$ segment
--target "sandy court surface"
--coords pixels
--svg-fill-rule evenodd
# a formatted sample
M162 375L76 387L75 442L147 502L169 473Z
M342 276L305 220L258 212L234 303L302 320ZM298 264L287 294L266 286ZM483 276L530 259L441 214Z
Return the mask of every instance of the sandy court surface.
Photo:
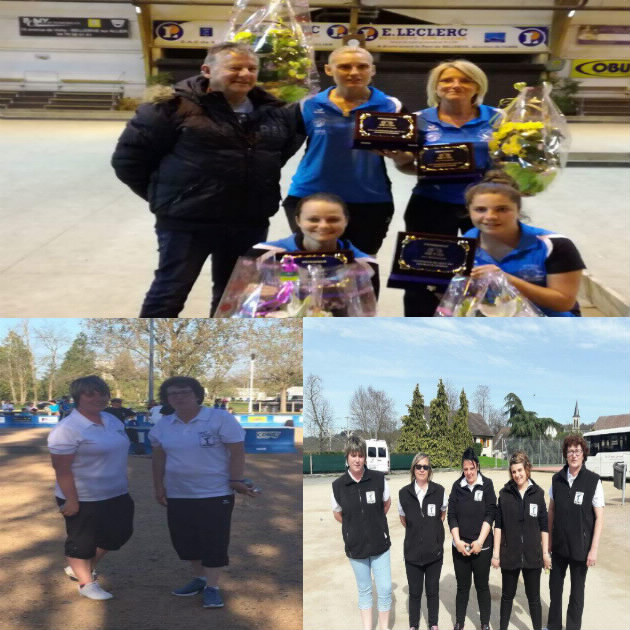
M233 517L229 567L225 570L221 584L226 607L222 609L202 609L200 596L180 598L170 595L171 589L187 582L190 578L187 563L178 559L170 544L164 510L152 497L151 461L149 456L129 457L130 491L136 506L133 538L121 550L107 555L99 566L100 583L116 597L106 602L91 601L78 595L76 585L63 574L63 542L65 535L63 519L57 512L53 497L54 476L44 441L49 429L25 429L16 431L0 430L0 460L4 473L0 482L0 556L2 560L0 579L0 629L5 630L140 630L222 628L228 629L295 630L302 627L302 540L300 508L302 501L301 455L248 455L246 474L262 487L264 493L255 500L237 496Z
M356 583L343 547L340 525L333 519L330 503L331 484L337 475L304 477L303 535L304 539L304 630L355 630L361 627L357 603ZM621 505L621 491L615 489L611 481L604 481L604 489L606 497L605 522L596 568L589 569L586 584L586 599L582 630L627 630L630 626L630 547L629 528L630 504ZM391 539L391 562L393 589L393 612L390 622L391 627L397 629L408 628L408 590L402 552L405 531L398 517L398 490L409 482L408 473L398 472L388 476L393 501L388 517ZM452 540L446 524L445 556L440 583L440 626L443 630L453 628L456 586L451 551ZM521 577L514 604L509 628L519 630L531 630L531 622ZM490 586L492 602L491 627L498 628L501 590L501 574L499 570L490 570ZM475 590L472 586L465 629L478 628L480 624ZM433 480L443 485L448 491L459 474L454 471L435 473ZM541 597L543 605L543 624L546 624L549 600L548 579L543 573L541 580ZM481 471L491 477L497 490L508 480L506 471ZM531 475L546 491L551 481L551 473L538 472ZM426 601L423 593L420 628L427 628ZM569 579L567 575L564 597L565 613L568 597Z

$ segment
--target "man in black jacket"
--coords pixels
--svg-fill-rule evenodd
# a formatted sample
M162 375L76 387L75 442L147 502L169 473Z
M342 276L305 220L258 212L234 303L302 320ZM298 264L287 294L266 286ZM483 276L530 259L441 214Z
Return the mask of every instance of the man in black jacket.
M288 107L255 85L258 73L258 60L252 49L245 45L227 42L210 47L200 74L155 94L152 102L141 105L119 139L111 161L117 176L137 194L148 201L156 219L159 255L159 264L141 310L141 317L176 317L183 308L187 297L207 258L212 255L212 314L216 308L238 257L256 243L266 241L269 219L279 208L281 168L305 139L296 129L299 120L296 107Z

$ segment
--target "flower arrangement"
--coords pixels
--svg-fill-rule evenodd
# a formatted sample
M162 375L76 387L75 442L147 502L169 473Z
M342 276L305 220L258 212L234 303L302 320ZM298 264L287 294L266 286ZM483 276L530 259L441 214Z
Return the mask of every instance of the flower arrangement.
M237 28L234 24L229 36L229 40L250 45L258 55L260 63L259 78L259 85L280 99L290 103L299 100L316 88L313 81L314 71L313 52L306 39L301 23L297 20L290 0L272 0L268 5L258 10Z
M495 129L488 144L491 157L507 173L516 181L522 194L528 196L537 194L545 190L557 176L566 161L569 139L568 129L564 117L559 111L549 96L550 88L549 84L533 87L527 87L522 84L514 84L520 91L519 95L509 103L494 122Z
M245 257L239 258L217 309L214 317L265 318L350 316L376 316L376 300L370 278L371 272L358 263L342 264L325 268L317 265L298 266L291 255L285 254L279 262L274 259L257 260Z
M527 317L544 316L542 312L529 300L522 295L514 286L509 283L502 272L494 272L477 279L462 275L456 275L451 281L435 312L435 316L444 317Z

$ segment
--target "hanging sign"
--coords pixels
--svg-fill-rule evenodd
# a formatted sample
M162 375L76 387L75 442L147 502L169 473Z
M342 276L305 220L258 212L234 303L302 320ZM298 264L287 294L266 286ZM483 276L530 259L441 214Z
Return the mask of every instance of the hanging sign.
M130 37L129 28L129 20L122 18L72 18L50 17L19 17L19 25L20 35L25 36L54 37L95 37L126 38Z

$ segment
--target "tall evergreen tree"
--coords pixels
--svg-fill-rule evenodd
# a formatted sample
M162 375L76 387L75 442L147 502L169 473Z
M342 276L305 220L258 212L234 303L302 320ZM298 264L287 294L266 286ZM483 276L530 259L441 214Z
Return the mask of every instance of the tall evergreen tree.
M468 425L468 401L464 389L462 389L459 401L459 408L455 415L451 428L451 438L450 442L452 446L451 457L451 466L459 466L461 456L465 449L473 445L474 439Z
M427 431L427 426L424 414L424 400L417 383L413 392L411 404L407 405L408 415L401 417L402 425L397 447L397 452L408 453L415 453L420 450L421 440L426 437Z
M53 395L60 396L67 393L70 383L77 378L90 375L97 373L96 362L96 353L89 347L88 339L85 333L80 332L75 339L66 353L59 370L59 377L57 381L57 390Z
M449 409L446 389L441 378L438 384L438 388L436 398L431 401L429 411L429 427L427 439L422 440L421 446L423 450L431 456L432 465L435 467L447 467L450 465L449 452L450 451L449 442L451 437L449 427Z

